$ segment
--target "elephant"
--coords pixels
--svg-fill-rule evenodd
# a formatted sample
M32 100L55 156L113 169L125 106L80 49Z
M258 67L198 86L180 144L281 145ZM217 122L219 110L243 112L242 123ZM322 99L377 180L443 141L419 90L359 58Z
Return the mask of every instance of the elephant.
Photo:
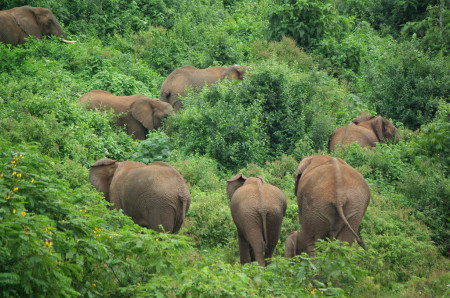
M169 103L173 106L175 111L177 111L183 107L182 103L178 96L185 96L185 91L189 88L199 89L204 87L205 83L209 86L221 79L236 80L243 80L247 68L239 65L234 65L227 67L214 67L203 69L199 69L191 65L187 65L176 69L167 77L162 86L160 92L160 100Z
M158 161L148 165L139 162L127 161L120 162L106 158L102 158L94 163L90 168L89 173L89 179L92 184L98 191L104 193L105 200L113 204L113 208L123 210L123 213L131 218L138 225L160 232L177 233L184 223L185 217L191 202L190 192L182 176L177 170L167 163ZM159 226L162 225L163 231Z
M247 178L241 174L238 174L227 181L227 193L230 199L230 207L233 220L237 228L239 241L240 261L243 264L256 260L260 266L265 266L265 259L271 258L279 239L282 221L286 212L287 204L286 198L282 191L276 187L265 182L261 176Z
M41 7L21 6L23 7L17 7L7 10L0 11L0 43L9 44L13 47L24 43L24 38L31 36L38 38L54 35L63 37L62 41L66 43L74 43L77 41L70 41L66 40L66 36L54 15L49 9Z
M128 135L133 135L135 139L145 140L148 131L160 127L162 120L172 113L173 109L170 104L154 98L149 98L143 95L120 96L116 96L106 91L100 90L95 90L87 93L80 97L78 101L81 105L86 105L88 109L94 109L107 110L111 109L117 114L122 113L116 122L118 126L126 125Z
M314 256L315 242L319 239L328 238L332 240L336 239L347 242L351 245L355 238L361 247L367 249L363 241L356 232L369 204L370 198L370 192L368 184L360 173L341 159L325 155L312 155L301 160L296 172L295 181L295 192L298 202L298 213L301 226L301 230L293 233L287 238L285 256L292 257L305 251L309 256Z
M379 116L377 117L369 115L362 115L352 120L351 124L336 129L332 134L329 141L329 152L333 151L338 144L344 145L356 142L362 147L375 147L375 143L391 141L398 143L400 139L400 137L392 123L386 118Z

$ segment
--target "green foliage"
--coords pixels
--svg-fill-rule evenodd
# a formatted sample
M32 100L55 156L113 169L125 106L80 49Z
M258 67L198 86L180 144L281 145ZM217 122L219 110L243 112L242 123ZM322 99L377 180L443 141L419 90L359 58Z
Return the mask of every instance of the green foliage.
M204 154L218 161L218 166L230 169L237 169L251 162L261 163L266 153L266 142L259 115L260 107L256 102L247 107L235 102L231 102L228 98L233 95L233 89L222 85L216 85L214 89L206 90L199 95L195 94L187 95L183 100L184 108L166 122L166 131L173 140L173 144L187 154Z
M245 167L247 163L263 164L261 157L267 153L273 159L285 154L292 154L296 144L301 140L311 143L311 149L326 149L328 137L336 126L352 115L356 116L361 106L352 111L348 110L353 97L346 96L344 89L336 90L336 81L332 80L321 73L297 73L286 65L270 60L258 66L252 66L245 80L238 83L223 82L205 90L200 94L191 94L183 98L184 108L168 121L167 132L175 141L175 145L187 153L207 154L218 161L220 166L233 170Z
M445 1L441 0L435 5L431 5L427 6L426 16L421 19L407 22L401 29L401 34L406 34L412 36L416 36L421 37L420 42L424 51L430 51L436 53L442 51L445 55L449 55L450 45L450 10L444 5ZM442 11L440 6L440 5L442 5Z
M438 1L434 0L405 0L407 1L399 0L337 0L336 3L337 8L343 13L356 16L361 19L369 21L374 28L378 30L382 29L388 33L393 34L398 33L402 26L408 22L422 20L425 16L426 9L430 5L437 4Z
M415 155L424 155L436 162L441 164L445 170L445 174L447 175L450 167L450 103L441 103L435 117L432 122L426 124L421 127L421 133L414 136L412 140L415 144L414 149L416 151Z
M363 74L359 87L366 100L373 103L378 113L385 117L400 121L408 128L415 129L428 122L434 117L440 98L447 102L450 91L450 68L449 59L441 55L432 57L421 51L417 42L413 40L412 42L394 43L384 50L387 52L376 61L367 61L363 67Z
M132 223L131 219L118 212L108 211L106 201L85 181L81 187L72 189L65 178L71 176L71 172L63 173L61 180L53 178L58 175L53 167L59 162L38 153L38 148L31 146L14 146L9 142L0 139L2 150L0 157L0 211L3 227L0 232L1 246L0 255L1 271L0 286L3 296L46 295L56 296L63 295L117 295L119 287L134 286L141 280L156 272L173 271L171 259L179 259L189 246L183 239L161 234L157 235L153 232L138 227ZM160 254L178 256L173 258L159 258Z
M171 153L169 147L169 139L165 133L154 130L148 132L147 139L139 143L138 147L138 151L131 156L133 160L147 164L152 163L156 161L167 161Z
M288 36L294 38L300 46L308 50L312 48L323 38L327 36L340 39L343 34L348 31L352 24L352 19L339 14L335 8L333 0L321 1L293 0L279 0L275 2L273 9L269 13L268 18L270 23L269 32L269 39L278 40L283 36Z
M274 41L270 42L265 40L260 40L255 42L252 49L251 53L254 60L269 60L271 59L278 60L284 63L295 64L295 67L300 69L304 71L310 70L313 66L313 59L300 49L292 38L284 37L278 42Z

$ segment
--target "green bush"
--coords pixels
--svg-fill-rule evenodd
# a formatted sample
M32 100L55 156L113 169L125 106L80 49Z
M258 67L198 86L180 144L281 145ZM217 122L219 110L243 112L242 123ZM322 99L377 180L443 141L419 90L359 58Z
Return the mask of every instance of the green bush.
M269 39L274 40L279 40L284 36L289 36L296 40L300 46L308 50L312 49L323 38L327 36L340 39L343 34L348 31L352 24L353 20L338 13L334 6L334 1L330 0L324 1L290 0L278 0L268 15L270 25L269 28Z
M448 103L450 91L450 68L449 59L440 55L433 57L421 51L418 42L414 40L410 42L392 43L376 61L372 60L366 61L362 67L362 76L359 85L361 94L368 102L372 102L378 114L401 122L410 129L417 129L421 125L431 121L435 114L441 98Z
M151 130L147 135L147 139L139 143L138 147L138 151L132 154L132 159L136 161L141 162L148 164L152 163L156 161L167 161L171 153L169 146L169 140L167 136L162 132L155 130Z
M183 98L184 108L173 117L169 118L165 129L167 134L173 139L172 145L179 148L186 154L203 154L215 159L220 167L228 169L237 169L244 166L249 162L262 163L267 150L265 137L259 116L260 108L256 102L247 107L232 101L228 98L233 95L232 90L225 86L217 84L215 88L205 91L200 94L191 94Z

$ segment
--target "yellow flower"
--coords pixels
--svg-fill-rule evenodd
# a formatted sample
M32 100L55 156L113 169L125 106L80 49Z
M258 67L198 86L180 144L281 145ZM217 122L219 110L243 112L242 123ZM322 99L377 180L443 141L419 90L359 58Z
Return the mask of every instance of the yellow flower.
M13 171L12 175L14 175L12 176L16 175L16 171Z
M22 216L26 216L26 212L24 210L21 214Z
M0 173L0 178L3 177L3 173Z
M9 200L10 199L10 195L8 194L6 198L6 200Z
M33 178L29 181L32 183L34 183L34 178Z
M16 212L15 208L14 210L13 208L13 214L17 213Z
M17 189L19 189L16 185L13 190L15 192L19 190Z
M21 154L20 153L19 158L22 158L24 156Z
M46 239L46 243L45 243L47 247L51 247L52 246L52 242L51 241L47 241Z
M96 283L92 283L93 286L96 287Z
M20 173L16 175L18 176L16 177L21 178L22 174Z
M140 286L140 282L137 282L137 285Z
M15 162L17 161L13 160L12 159L11 164L15 164Z

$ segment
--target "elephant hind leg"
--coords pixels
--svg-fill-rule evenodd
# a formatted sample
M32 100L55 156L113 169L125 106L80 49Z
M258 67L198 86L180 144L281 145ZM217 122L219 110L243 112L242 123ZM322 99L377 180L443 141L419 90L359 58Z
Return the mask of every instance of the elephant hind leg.
M256 262L257 261L259 265L264 267L265 266L264 255L264 249L265 251L264 244L264 240L262 234L260 235L252 235L252 237L249 241L250 244L254 254L254 258Z
M250 247L250 245L248 241L241 235L239 235L239 242L240 260L241 264L243 265L251 262Z

